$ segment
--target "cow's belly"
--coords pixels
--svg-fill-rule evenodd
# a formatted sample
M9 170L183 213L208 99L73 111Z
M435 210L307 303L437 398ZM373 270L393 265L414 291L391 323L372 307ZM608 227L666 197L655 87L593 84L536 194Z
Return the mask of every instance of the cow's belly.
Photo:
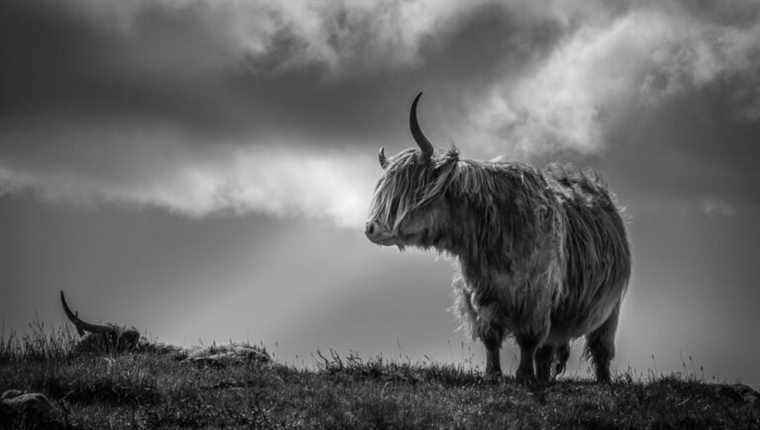
M621 299L621 294L607 295L603 300L583 306L579 306L573 311L565 310L552 315L552 322L550 332L546 342L553 344L562 344L587 334L601 326L610 316Z

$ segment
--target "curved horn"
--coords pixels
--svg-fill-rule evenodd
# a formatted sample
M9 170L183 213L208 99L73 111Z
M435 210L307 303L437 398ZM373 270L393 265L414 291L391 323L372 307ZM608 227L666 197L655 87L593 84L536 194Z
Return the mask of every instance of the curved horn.
M87 332L95 333L109 331L112 329L108 326L92 324L83 321L78 317L78 313L72 312L67 303L65 297L64 292L60 290L60 298L64 312L71 322L74 324L79 335L82 336Z
M413 102L410 111L410 128L413 138L420 148L424 157L429 158L432 156L434 151L433 146L423 133L419 125L417 117L417 107L419 100L423 93L419 91Z
M388 164L388 162L384 153L384 147L381 147L378 154L378 160L380 165L383 169L387 168Z

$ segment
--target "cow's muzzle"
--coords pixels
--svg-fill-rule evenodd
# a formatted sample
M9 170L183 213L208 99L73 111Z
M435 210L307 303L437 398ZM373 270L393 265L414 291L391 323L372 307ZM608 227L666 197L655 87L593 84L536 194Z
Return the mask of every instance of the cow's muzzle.
M381 245L387 246L395 244L395 239L393 234L386 228L377 222L375 221L370 221L366 223L365 230L365 234L370 241L376 244Z

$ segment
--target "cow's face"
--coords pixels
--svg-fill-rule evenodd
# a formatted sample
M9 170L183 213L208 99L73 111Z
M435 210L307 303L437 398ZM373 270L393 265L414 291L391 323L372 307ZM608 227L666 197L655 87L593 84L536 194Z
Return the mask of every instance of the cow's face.
M442 157L428 156L416 149L408 149L387 160L381 149L380 164L384 172L376 187L365 232L370 241L379 245L414 246L430 247L441 229L445 227L449 218L449 209L445 194L446 188L454 173L457 161L456 152L450 152Z
M443 156L436 156L432 145L420 128L417 118L417 105L422 93L419 93L413 101L410 111L410 131L418 147L405 150L389 160L385 156L382 147L379 153L379 162L385 173L377 184L365 233L372 242L382 245L395 245L402 247L407 245L427 247L434 245L441 231L448 221L449 207L444 197L447 188L455 173L459 155L454 148Z

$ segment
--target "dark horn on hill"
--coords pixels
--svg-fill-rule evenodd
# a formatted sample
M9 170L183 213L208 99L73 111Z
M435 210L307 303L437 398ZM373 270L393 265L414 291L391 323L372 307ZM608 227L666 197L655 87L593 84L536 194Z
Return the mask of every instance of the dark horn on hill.
M60 290L60 297L63 309L69 320L74 324L79 335L82 336L87 332L94 333L103 333L111 330L111 328L107 326L88 323L82 320L78 317L78 313L72 312L67 303L65 297L64 292Z

